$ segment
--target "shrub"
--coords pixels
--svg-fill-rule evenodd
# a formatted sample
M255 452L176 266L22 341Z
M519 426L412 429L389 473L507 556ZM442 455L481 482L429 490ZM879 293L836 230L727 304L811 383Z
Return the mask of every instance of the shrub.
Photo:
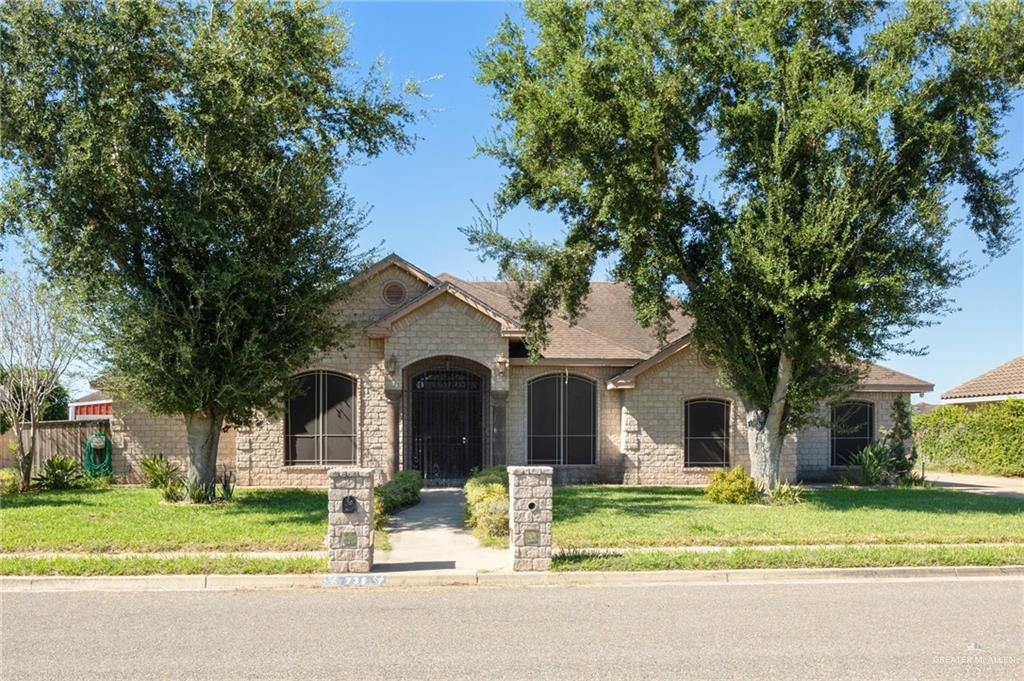
M174 479L179 478L180 470L178 464L170 461L161 452L153 456L143 457L140 462L146 486L152 488L157 488L161 489L165 487Z
M507 469L500 467L494 467L474 473L467 481L465 488L467 525L486 537L495 538L507 537L509 533L509 486Z
M16 470L11 468L0 469L0 495L4 495L18 492L19 488L19 477Z
M916 450L928 465L956 472L1011 476L1024 476L1024 400L1013 399L979 405L971 411L960 405L941 406L929 413L915 415L913 421Z
M786 505L794 505L804 502L803 495L804 489L802 485L779 482L768 492L769 502L773 505L781 506Z
M39 474L33 478L32 488L42 490L66 490L75 487L82 477L78 464L74 458L66 456L56 455L45 461Z
M714 472L704 494L706 499L715 503L738 504L752 504L761 502L764 496L756 481L750 476L742 466L737 466L729 471L719 470Z
M392 480L384 484L376 486L374 490L374 523L375 529L383 529L392 515L403 508L419 503L422 484L422 477L419 471L407 470L397 473Z
M84 489L100 489L109 487L117 482L116 476L104 474L95 476L84 476L78 480L75 486Z

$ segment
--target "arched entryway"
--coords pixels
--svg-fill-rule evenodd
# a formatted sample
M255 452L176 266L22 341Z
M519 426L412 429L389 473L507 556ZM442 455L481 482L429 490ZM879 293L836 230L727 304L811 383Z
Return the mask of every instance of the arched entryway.
M471 469L483 467L489 445L487 433L489 382L489 371L478 363L456 357L440 357L419 361L405 370L406 390L409 402L405 469L420 470L425 480L433 484L462 482L469 476Z

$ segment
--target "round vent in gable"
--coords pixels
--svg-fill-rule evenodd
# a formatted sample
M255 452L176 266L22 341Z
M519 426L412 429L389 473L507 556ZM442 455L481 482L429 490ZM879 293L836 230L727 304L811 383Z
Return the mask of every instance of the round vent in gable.
M700 361L703 366L709 369L713 370L717 368L716 363L704 354L702 352L700 356Z
M395 281L390 281L383 286L382 293L382 297L387 304L394 306L398 306L405 302L407 293L405 287L401 282Z

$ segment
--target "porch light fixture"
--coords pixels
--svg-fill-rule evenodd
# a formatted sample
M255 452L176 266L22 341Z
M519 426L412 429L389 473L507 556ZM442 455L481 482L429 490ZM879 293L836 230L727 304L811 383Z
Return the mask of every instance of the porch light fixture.
M397 370L398 362L396 355L390 355L385 361L385 369L387 374L392 377L394 376Z
M508 365L508 359L503 356L499 356L496 360L497 372L500 377L505 377Z

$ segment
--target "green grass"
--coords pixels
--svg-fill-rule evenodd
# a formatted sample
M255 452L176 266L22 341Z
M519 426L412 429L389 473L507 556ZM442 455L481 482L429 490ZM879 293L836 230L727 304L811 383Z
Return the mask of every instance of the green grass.
M638 547L642 546L826 544L983 543L1024 542L1024 501L1011 498L926 488L862 489L834 488L805 490L805 503L792 506L744 506L712 504L704 499L702 489L682 488L576 486L555 489L553 540L558 547Z
M92 576L126 576L168 574L276 574L321 573L327 572L326 558L309 557L278 558L217 557L196 556L162 557L134 556L128 557L94 556L73 557L14 557L0 558L0 576L39 575Z
M830 568L944 566L974 565L993 566L1024 564L1024 546L1020 545L994 546L950 546L916 547L892 546L868 547L774 549L761 550L748 548L739 548L708 552L632 552L602 556L560 555L553 558L552 569L558 571L626 571L779 568Z
M214 505L185 505L164 503L157 489L115 488L6 495L0 499L0 552L63 551L69 552L209 550L237 551L256 550L324 550L323 542L327 528L327 490L301 489L237 489L234 502Z

